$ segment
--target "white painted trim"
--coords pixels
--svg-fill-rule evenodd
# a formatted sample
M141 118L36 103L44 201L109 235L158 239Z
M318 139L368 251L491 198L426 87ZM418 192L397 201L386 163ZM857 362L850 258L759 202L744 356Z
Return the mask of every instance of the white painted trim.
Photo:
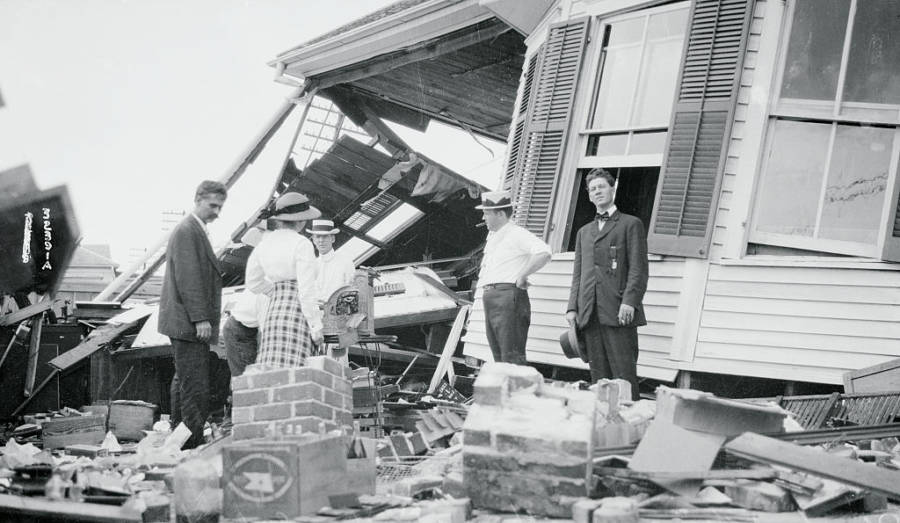
M713 263L721 266L750 267L756 266L771 267L789 267L812 268L843 269L879 270L892 271L900 271L900 264L885 262L877 259L869 258L814 257L798 256L749 255L742 258L734 259L722 259Z
M583 156L579 161L578 168L590 168L601 167L606 168L629 167L661 167L663 158L663 153L656 154L630 155L604 156Z
M276 66L282 62L286 65L285 73L292 76L302 75L308 77L364 61L371 58L416 44L475 24L494 17L493 13L478 4L476 0L467 0L449 5L439 0L420 5L418 9L411 9L311 45L278 56L269 65Z
M783 25L785 10L785 4L778 0L767 0L763 20L753 82L749 89L750 93L742 143L743 156L738 160L733 191L730 201L728 220L724 223L726 234L722 252L723 257L736 259L744 256L749 236L751 219L764 155L768 120L769 101L777 84L774 83L779 75L777 67L779 60L779 43L782 39L780 32Z
M670 351L670 357L675 360L686 361L692 361L694 356L708 280L709 262L705 259L685 258L682 279L682 289L679 295L679 301Z

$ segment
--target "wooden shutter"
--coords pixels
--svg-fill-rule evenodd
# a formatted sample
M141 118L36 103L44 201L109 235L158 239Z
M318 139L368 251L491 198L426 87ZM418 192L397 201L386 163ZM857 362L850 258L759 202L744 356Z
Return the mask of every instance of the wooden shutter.
M506 190L512 190L515 176L518 167L520 147L528 112L532 99L532 90L533 80L537 69L538 61L544 47L542 45L529 59L522 81L522 93L516 113L514 117L513 134L509 146L502 188Z
M531 101L520 141L513 140L518 158L512 181L513 200L516 204L514 215L516 222L541 238L546 237L561 162L566 143L567 134L587 37L588 21L586 17L563 24L551 26L547 40L537 61L533 80L525 86L530 94ZM513 132L519 133L517 126Z
M657 188L656 203L648 237L649 250L654 253L706 258L711 238L740 80L740 76L753 8L753 0L694 0L692 4L689 31L682 58L680 81L668 135L660 181Z

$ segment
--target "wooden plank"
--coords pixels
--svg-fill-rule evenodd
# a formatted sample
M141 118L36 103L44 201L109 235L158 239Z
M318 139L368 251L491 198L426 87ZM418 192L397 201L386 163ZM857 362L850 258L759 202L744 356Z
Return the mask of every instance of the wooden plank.
M39 355L42 329L45 312L42 312L31 321L32 325L28 351L27 356L27 364L25 380L24 393L24 397L30 397L34 388L37 372L38 359Z
M900 357L889 361L845 373L843 377L845 392L873 392L895 390L900 389ZM896 345L896 340L891 341Z
M121 324L109 324L101 326L90 334L81 344L50 361L48 364L61 371L64 371L100 349L107 344L115 340L125 332L147 318L143 317L133 322Z
M472 305L463 305L459 310L450 333L445 344L439 361L431 380L428 392L433 393L444 376L452 366L452 357L458 344L470 310Z
M16 324L48 310L52 307L54 300L45 299L41 301L14 312L3 315L0 319L0 327L3 327Z
M893 498L900 498L900 472L894 471L832 455L822 451L796 445L753 433L745 433L724 446L729 453L745 458L769 464L785 466L796 471L806 472L843 483L867 489L873 492Z
M0 514L22 518L51 518L63 521L86 521L104 523L142 522L142 514L130 508L90 503L83 503L67 501L55 501L40 497L29 497L4 494L0 494Z

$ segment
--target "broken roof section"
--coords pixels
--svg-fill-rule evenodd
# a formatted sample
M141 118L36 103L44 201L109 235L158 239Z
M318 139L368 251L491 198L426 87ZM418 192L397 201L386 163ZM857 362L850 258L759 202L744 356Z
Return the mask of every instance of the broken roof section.
M331 216L341 229L336 241L337 248L355 239L362 242L361 248L353 249L355 259L367 258L377 250L382 250L375 258L366 261L370 264L399 263L421 261L425 255L436 258L452 257L474 249L483 241L483 235L471 233L480 219L480 213L474 209L480 194L485 188L422 155L415 155L410 161L398 162L386 154L345 134L341 137L321 156L301 170L291 160L282 175L281 186L308 194L313 205L319 208L325 216Z
M506 142L525 52L524 37L477 0L399 2L279 55L272 63L286 76L304 80L307 86L317 88L321 94L333 100L352 118L341 102L340 98L350 98L367 107L375 115L421 131L433 119L504 142Z

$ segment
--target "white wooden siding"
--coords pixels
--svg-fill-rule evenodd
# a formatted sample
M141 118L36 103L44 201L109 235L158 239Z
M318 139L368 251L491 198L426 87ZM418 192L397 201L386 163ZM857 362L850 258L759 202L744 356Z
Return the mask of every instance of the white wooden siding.
M747 44L741 75L737 103L734 115L734 121L730 138L715 220L710 249L710 260L722 257L728 235L739 235L743 238L743 229L729 230L728 225L737 222L730 219L733 208L732 204L739 164L743 153L756 154L756 151L745 151L744 142L747 137L747 124L751 109L751 93L756 75L763 23L766 11L767 0L757 0L750 28L750 38ZM758 100L752 110L759 110ZM771 38L777 38L776 34Z
M872 269L776 266L724 265L713 264L710 268L694 361L690 368L701 371L791 380L841 384L843 372L883 362L900 356L900 269L886 264L874 264Z
M683 283L684 260L679 259L651 260L648 288L643 301L648 324L638 329L640 349L638 375L659 379L672 380L678 363L669 359L678 313L679 299ZM574 253L555 254L550 263L532 277L529 291L532 313L527 348L528 361L576 368L588 368L582 361L565 358L559 345L559 336L566 328L565 316L572 278ZM493 359L487 343L481 295L479 290L468 325L464 351L466 355L489 361Z

